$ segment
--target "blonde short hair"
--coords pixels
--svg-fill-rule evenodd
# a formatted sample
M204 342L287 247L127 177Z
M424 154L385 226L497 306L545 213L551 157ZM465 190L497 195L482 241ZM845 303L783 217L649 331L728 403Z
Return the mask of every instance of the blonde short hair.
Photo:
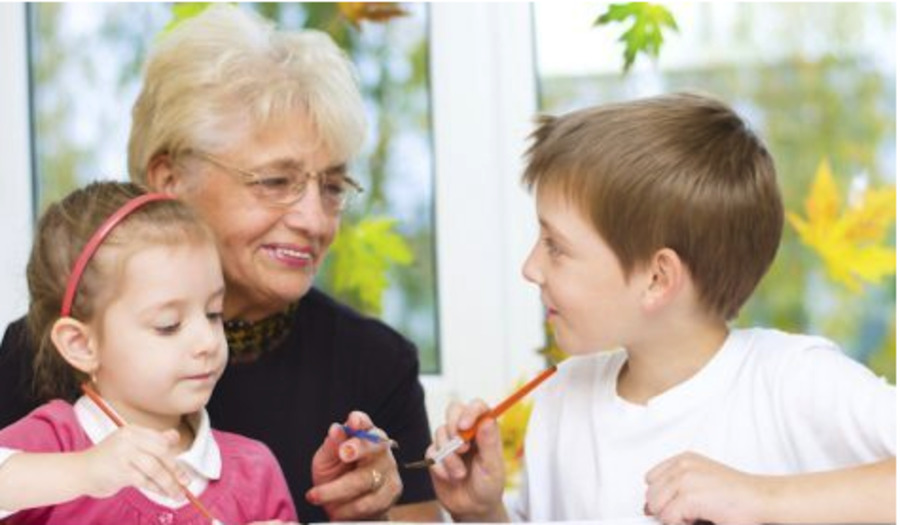
M784 213L774 163L763 143L728 105L709 97L693 94L674 94L589 108L558 117L544 117L534 133L523 181L530 189L559 192L580 209L616 255L626 275L661 248L672 248L686 264L705 310L727 319L734 317L768 269L780 244Z
M294 110L303 109L323 143L338 160L348 160L360 151L366 131L365 112L355 69L343 51L324 33L313 30L291 32L279 31L255 13L231 5L216 5L177 26L157 43L146 61L143 86L132 110L133 119L128 148L128 169L133 182L145 183L148 164L158 154L174 155L192 149L219 149L232 146L260 127Z

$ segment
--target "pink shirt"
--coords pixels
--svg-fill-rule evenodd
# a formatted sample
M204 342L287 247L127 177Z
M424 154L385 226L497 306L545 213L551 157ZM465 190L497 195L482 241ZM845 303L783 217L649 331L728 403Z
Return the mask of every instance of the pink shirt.
M216 518L227 525L234 525L257 521L278 519L288 521L296 520L296 513L284 477L276 460L267 447L261 443L238 435L212 430L212 434L221 456L221 471L218 479L211 479L205 489L198 497ZM135 488L125 488L112 497L100 499L81 497L66 503L44 508L24 510L7 517L3 522L11 524L38 523L50 525L82 523L101 524L209 524L208 520L189 503L173 509L150 500ZM93 443L79 423L71 404L57 400L42 406L24 418L0 431L0 446L30 452L74 452L92 447Z

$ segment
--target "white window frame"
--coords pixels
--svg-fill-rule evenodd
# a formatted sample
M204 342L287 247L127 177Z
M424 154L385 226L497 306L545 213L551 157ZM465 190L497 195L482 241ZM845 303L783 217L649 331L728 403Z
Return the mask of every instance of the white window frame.
M531 8L527 3L435 3L430 6L430 52L432 112L435 155L436 234L441 375L423 377L432 427L442 423L447 402L480 397L493 404L511 390L516 382L541 369L543 362L536 350L543 345L542 312L537 289L523 280L520 268L538 234L532 197L519 184L523 164L522 159L537 107L537 98Z
M28 301L25 268L32 241L32 181L30 147L29 102L27 60L26 7L24 3L0 4L0 70L4 79L0 83L0 113L3 117L0 127L0 155L3 171L0 175L0 219L3 223L0 235L0 315L0 332L10 322L25 314Z

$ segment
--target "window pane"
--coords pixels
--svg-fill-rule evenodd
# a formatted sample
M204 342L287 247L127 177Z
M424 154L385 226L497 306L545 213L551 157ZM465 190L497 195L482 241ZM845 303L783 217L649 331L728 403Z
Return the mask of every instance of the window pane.
M623 44L615 40L629 27L623 24L592 28L594 22L606 9L605 5L571 4L564 9L538 3L535 7L538 65L542 109L554 114L594 104L680 90L700 90L714 94L733 104L766 141L778 167L786 210L806 217L805 203L819 164L827 159L840 190L842 206L859 198L865 186L894 188L896 167L895 46L895 6L891 4L734 3L665 4L676 18L679 32L665 31L660 56L656 64L639 55L631 72L623 76ZM796 230L786 223L780 250L774 265L735 324L742 326L760 325L825 335L837 341L853 356L893 378L896 304L894 272L876 284L865 284L858 293L829 277L830 264L799 240ZM894 222L879 242L894 247Z
M334 4L261 4L249 5L284 28L312 27L328 31L351 56L358 67L370 123L370 132L366 148L352 172L366 190L347 213L344 223L350 226L366 218L383 217L395 219L397 232L409 246L415 259L409 266L392 266L387 275L389 285L382 297L380 317L415 342L420 349L423 373L438 372L431 135L427 66L427 10L421 3L404 6L407 14L382 23L362 21L357 30ZM140 67L153 40L172 18L172 4L155 3L121 4L69 4L41 3L29 5L35 136L34 146L39 209L88 181L103 178L127 179L126 154L131 107L140 87ZM333 291L334 276L328 264L319 275L318 286ZM366 307L355 294L335 294L362 310ZM332 252L329 263L338 255Z

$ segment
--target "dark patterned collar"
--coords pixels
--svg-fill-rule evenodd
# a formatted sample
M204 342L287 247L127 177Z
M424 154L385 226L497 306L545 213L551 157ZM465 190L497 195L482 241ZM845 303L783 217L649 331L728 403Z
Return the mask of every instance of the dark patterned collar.
M255 361L262 355L272 350L286 339L292 326L292 319L299 303L293 303L285 310L255 322L236 319L225 321L224 326L226 338L229 350L229 359L231 363L242 363Z

